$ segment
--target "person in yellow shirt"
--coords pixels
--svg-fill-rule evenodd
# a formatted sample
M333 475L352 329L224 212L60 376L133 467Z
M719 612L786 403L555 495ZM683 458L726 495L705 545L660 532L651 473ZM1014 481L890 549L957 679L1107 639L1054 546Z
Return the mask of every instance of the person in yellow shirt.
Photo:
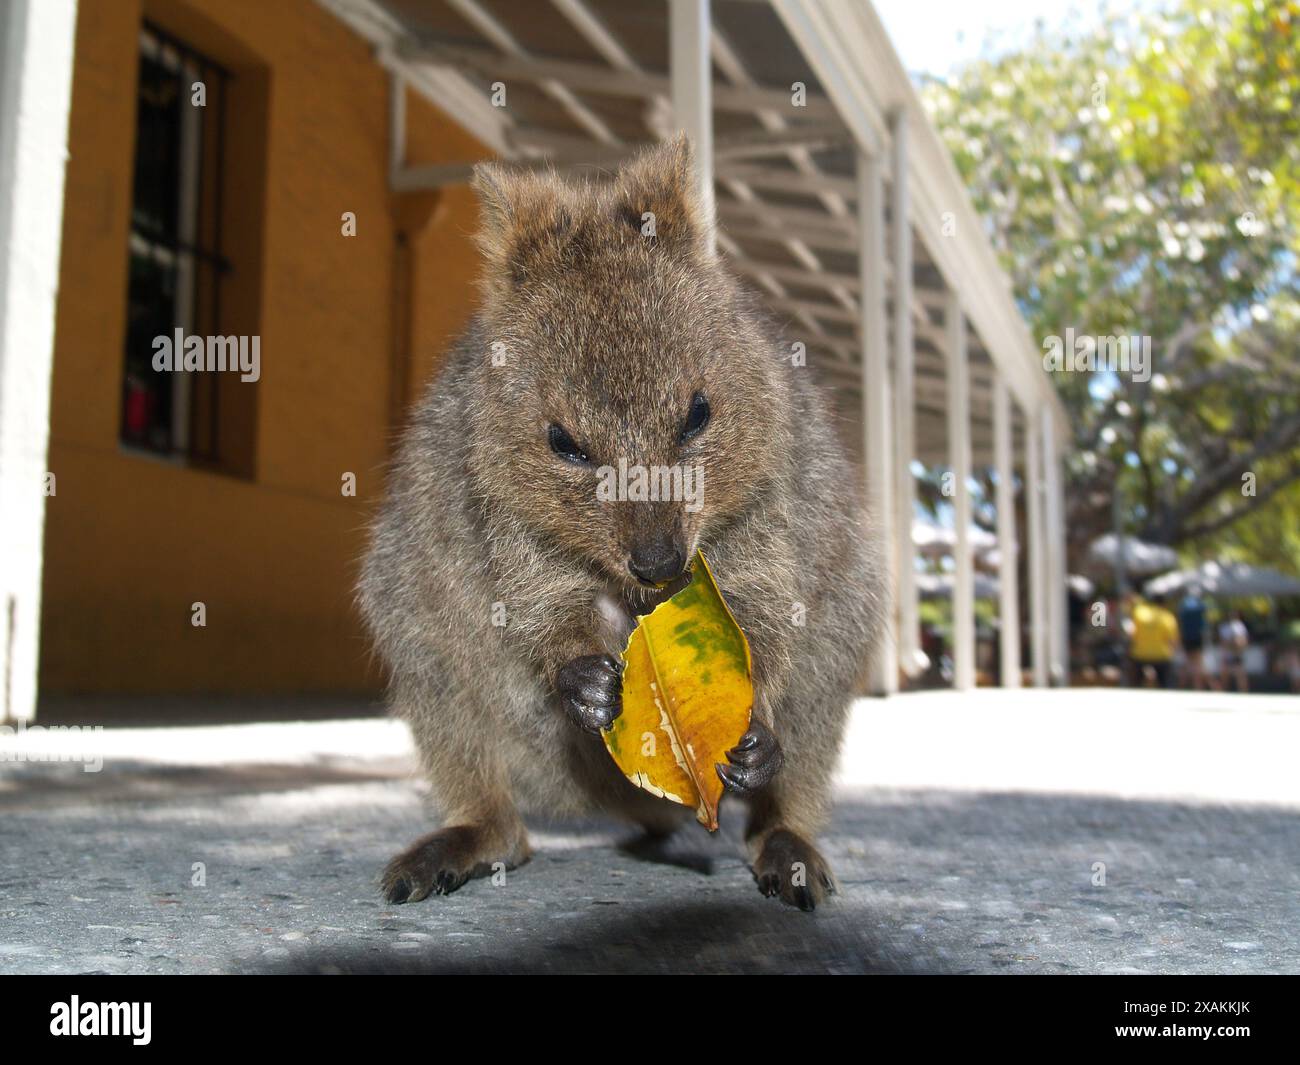
M1129 654L1134 682L1143 687L1146 667L1151 667L1155 674L1158 688L1169 688L1173 661L1180 639L1178 621L1174 614L1166 608L1164 597L1155 596L1148 600L1137 599L1133 605L1129 624L1130 646Z

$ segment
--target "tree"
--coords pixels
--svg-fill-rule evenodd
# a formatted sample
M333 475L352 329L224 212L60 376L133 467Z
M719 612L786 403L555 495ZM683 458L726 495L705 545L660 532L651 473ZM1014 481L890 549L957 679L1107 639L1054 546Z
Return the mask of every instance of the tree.
M948 80L927 82L922 94L990 231L1032 330L1040 337L1150 337L1152 363L1142 372L1058 372L1053 379L1074 417L1075 447L1067 462L1070 555L1110 526L1112 493L1120 491L1128 532L1171 546L1232 545L1241 553L1286 541L1281 535L1224 537L1245 518L1267 525L1284 521L1300 507L1300 119L1300 2L1293 0L1180 0L1167 12L1121 18L1104 14L1098 29L1078 35L1037 31L1026 46L974 62Z

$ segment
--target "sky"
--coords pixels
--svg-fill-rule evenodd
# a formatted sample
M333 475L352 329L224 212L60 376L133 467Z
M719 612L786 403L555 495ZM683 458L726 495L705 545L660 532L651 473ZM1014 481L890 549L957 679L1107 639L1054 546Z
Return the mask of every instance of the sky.
M1097 21L1098 3L1063 0L874 0L874 4L909 74L924 73L941 76L980 54L990 32L1012 44L1017 35L1027 35L1039 18L1051 29L1067 22L1076 29ZM1111 0L1111 11L1124 12L1139 5L1133 0Z

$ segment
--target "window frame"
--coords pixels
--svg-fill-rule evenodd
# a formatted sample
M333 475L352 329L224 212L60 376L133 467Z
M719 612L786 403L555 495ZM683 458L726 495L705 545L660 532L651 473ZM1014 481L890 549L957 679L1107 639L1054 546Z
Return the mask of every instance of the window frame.
M137 254L173 273L171 329L181 328L185 335L222 335L222 287L234 268L222 252L222 203L225 178L226 103L233 74L222 64L146 19L142 20L137 38L136 63L153 62L175 77L181 99L175 237L147 230L137 219L135 177L139 164L139 127L133 164L128 229L128 265ZM215 380L205 394L210 405L206 448L199 448L194 438L195 374L180 369L170 372L171 398L167 448L158 448L126 437L125 385L129 366L123 361L119 445L126 452L180 465L220 466L218 402L219 389ZM205 270L209 276L207 321L199 323L200 283ZM189 104L195 81L206 85L203 108ZM202 242L205 214L211 210L211 243L207 248ZM214 160L205 158L210 123Z

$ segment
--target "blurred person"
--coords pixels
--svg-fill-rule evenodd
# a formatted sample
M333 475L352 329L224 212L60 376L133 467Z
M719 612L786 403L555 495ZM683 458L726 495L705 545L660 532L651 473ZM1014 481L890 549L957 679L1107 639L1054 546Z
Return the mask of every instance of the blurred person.
M1204 650L1202 660L1204 676L1208 690L1215 691L1223 690L1219 680L1221 660L1219 649L1212 636Z
M942 682L942 659L944 651L943 639L936 626L930 623L923 623L921 627L920 654L925 660L925 669L922 677L929 686L939 686Z
M1249 692L1249 685L1244 663L1244 653L1249 645L1249 631L1245 624L1240 611L1233 611L1219 627L1220 663L1220 678L1223 690L1229 690L1230 682L1235 681L1239 692Z
M1180 637L1177 618L1166 606L1164 596L1153 596L1148 600L1136 599L1132 608L1129 626L1130 639L1129 658L1137 686L1145 686L1145 671L1149 666L1155 674L1156 686L1163 689L1170 687L1173 660Z
M1206 608L1198 587L1192 586L1180 604L1177 621L1186 662L1185 682L1187 686L1197 690L1208 686L1203 665L1203 648L1206 632Z
M1288 684L1290 692L1300 693L1300 648L1293 644L1285 650L1279 661L1278 668Z
M1279 653L1274 667L1292 693L1300 693L1300 620L1295 620L1284 626L1280 634L1278 644Z

